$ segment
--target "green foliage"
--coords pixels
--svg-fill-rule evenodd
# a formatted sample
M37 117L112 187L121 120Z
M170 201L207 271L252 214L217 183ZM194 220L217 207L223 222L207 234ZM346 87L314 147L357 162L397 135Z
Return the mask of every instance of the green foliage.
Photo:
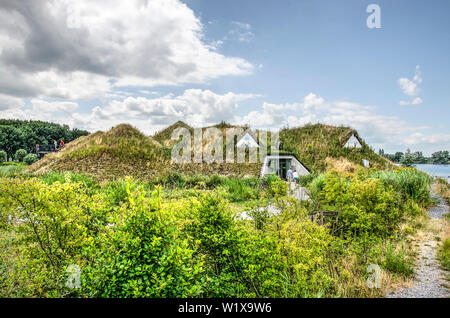
M287 183L282 180L281 179L281 178L274 174L270 174L265 176L262 180L262 184L266 186L268 191L269 196L274 197L282 196L286 196L287 194Z
M356 131L348 127L337 127L320 124L309 124L302 127L294 128L286 128L280 131L280 140L283 145L283 151L294 154L308 167L314 171L319 172L325 171L326 167L325 159L328 157L336 158L343 157L354 163L361 165L362 159L366 159L370 161L371 165L380 168L385 168L386 160L377 154L362 140L362 148L358 149L344 147L345 143L352 134L358 135Z
M431 159L432 163L437 164L450 164L450 156L449 151L440 151L433 153Z
M18 149L15 153L14 157L16 161L23 162L26 155L27 155L27 151L24 149Z
M331 239L326 229L310 221L302 208L291 199L279 197L277 204L284 210L283 214L272 220L260 209L249 213L257 225L254 229L239 226L233 214L227 207L219 192L202 194L191 200L190 207L185 218L183 232L193 240L199 242L197 254L204 257L207 279L204 296L225 297L311 297L330 292L333 282L327 271L328 264L326 259L327 247Z
M20 175L22 170L22 165L10 164L9 163L7 164L0 165L0 177L14 177Z
M7 154L4 150L0 150L0 163L6 162L7 160Z
M414 164L450 164L450 158L449 151L439 151L435 152L429 157L425 157L421 151L417 151L412 154L409 149L404 155L402 152L398 152L394 155L395 154L382 154L387 158L392 161L398 163L406 163L406 166L411 166Z
M67 125L62 125L39 121L30 121L12 120L0 119L0 149L4 149L11 158L18 149L24 149L29 153L33 152L37 144L43 145L47 144L51 144L53 140L63 140L67 143L89 133L86 131L75 129L71 130Z
M376 236L386 237L396 230L402 219L402 212L399 206L400 200L398 195L391 186L384 186L381 180L372 178L362 179L352 175L334 172L329 172L325 180L324 193L326 204L337 207L342 210L342 214L339 219L344 232L349 237L353 237L357 236L361 237Z
M411 277L414 273L413 265L410 258L406 254L403 250L400 249L396 250L392 245L388 245L384 255L385 259L383 263L382 262L383 267L393 273L397 273L406 277Z
M35 154L29 154L25 156L23 160L26 164L31 165L39 160L37 155Z
M208 280L206 288L206 292L207 296L237 296L242 287L241 278L236 272L238 264L240 240L238 229L234 221L234 217L231 211L227 207L226 202L218 196L213 195L208 193L204 194L199 193L198 197L191 200L187 216L188 220L182 229L191 240L199 243L198 248L198 252L205 260L205 267Z
M244 179L230 178L225 178L222 182L220 188L224 189L225 198L232 202L242 202L259 198L263 189L259 186L260 182L257 178Z
M86 140L85 147L79 147L67 155L73 160L89 157L98 157L104 155L108 155L127 163L145 160L148 161L154 162L159 160L160 147L155 141L141 133L141 132L127 124L122 124L115 127L106 133L96 133L91 140Z
M440 260L442 267L448 271L450 270L450 238L446 238L440 248L438 254L438 259Z
M68 265L78 263L83 246L96 231L94 224L101 222L105 207L100 196L88 196L82 189L82 184L67 182L63 184L56 182L50 186L35 178L25 179L11 179L1 178L0 183L0 206L2 213L2 219L11 224L19 222L22 226L14 226L13 229L20 235L23 246L21 253L24 262L19 265L23 268L19 269L12 274L18 279L26 273L32 274L26 278L39 285L58 293L62 293L65 289L64 285L65 273Z
M405 153L403 157L400 161L401 164L405 167L412 167L415 162L415 158L414 157L409 148L406 153Z
M160 204L159 187L154 191L150 203L145 200L143 187L139 186L132 192L131 183L127 182L127 188L129 203L127 207L122 207L113 219L114 223L99 236L86 251L95 261L92 265L88 266L85 271L84 290L89 296L102 297L190 297L198 295L202 289L202 281L200 277L203 271L201 259L193 259L194 247L186 240L177 239L176 228L170 217L161 208Z
M309 185L316 177L317 175L316 175L312 173L302 176L300 176L299 180L299 184L304 187Z
M252 178L236 179L217 175L205 176L176 173L167 174L150 183L128 179L99 184L88 175L68 173L46 173L38 179L26 174L19 178L7 177L0 179L0 297L60 297L64 295L79 297L304 297L367 296L369 292L360 289L366 278L365 264L378 264L393 275L407 277L413 274L411 252L400 243L405 231L400 231L402 221L422 214L427 201L428 179L415 169L378 172L362 168L353 174L333 171L304 179L315 201L313 206L286 196L286 184L273 174L260 180ZM82 268L81 289L68 289L65 285L67 269L72 263ZM323 226L312 221L309 214L317 209L339 211L339 219L329 218ZM249 220L240 218L235 207L244 210L243 205L228 202L250 202L244 207ZM16 168L17 163L0 168ZM275 208L279 213L268 213Z
M390 185L399 193L403 195L404 199L410 198L417 203L426 206L430 204L431 198L429 188L432 182L432 178L425 173L413 168L407 168L403 169L398 169L394 171L385 171L375 172L373 176L382 180L386 185Z
M261 183L259 179L255 178L234 178L216 175L207 176L197 175L190 176L174 172L159 178L152 182L152 184L156 184L164 186L166 188L175 188L184 189L199 188L212 189L219 188L225 190L223 193L225 198L232 202L241 202L256 199L260 196L263 190L260 186Z
M107 184L104 190L104 192L105 196L110 204L114 206L119 206L128 201L127 182L124 180L120 180L118 181L114 181Z

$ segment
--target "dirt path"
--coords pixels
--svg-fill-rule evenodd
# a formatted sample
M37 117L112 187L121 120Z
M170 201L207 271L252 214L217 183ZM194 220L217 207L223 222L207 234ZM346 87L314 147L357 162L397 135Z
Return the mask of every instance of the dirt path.
M438 243L432 231L427 231L424 238L420 244L420 253L418 257L418 263L416 269L415 281L411 288L402 289L388 295L387 298L450 298L450 293L449 284L445 279L445 275L449 274L440 267L439 261L436 257ZM442 198L436 196L439 200L440 204L429 210L428 215L430 218L430 224L441 230L443 229L444 224L443 215L449 212L449 207Z

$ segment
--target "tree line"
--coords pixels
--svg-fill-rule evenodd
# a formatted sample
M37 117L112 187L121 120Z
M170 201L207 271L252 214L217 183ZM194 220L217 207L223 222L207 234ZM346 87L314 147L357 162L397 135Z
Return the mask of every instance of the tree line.
M429 157L424 156L422 151L412 152L409 148L405 153L401 152L397 152L394 154L390 154L384 153L384 149L380 149L379 154L385 157L395 163L399 163L406 166L410 166L414 164L450 164L450 156L449 151L439 151L435 152Z
M0 119L0 151L2 150L7 153L8 158L14 158L15 153L20 149L24 149L29 153L35 153L37 144L42 145L53 144L54 140L59 141L63 141L67 143L78 138L78 137L88 135L88 131L77 129L70 129L68 125L62 125L54 123L39 121L14 120Z

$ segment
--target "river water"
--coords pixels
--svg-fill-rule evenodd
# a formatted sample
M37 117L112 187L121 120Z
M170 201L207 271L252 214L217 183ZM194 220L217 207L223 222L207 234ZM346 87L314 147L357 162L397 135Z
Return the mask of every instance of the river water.
M450 181L450 165L443 165L423 164L418 164L414 165L414 167L422 171L427 173L432 176L436 176L441 177L447 180L448 181Z

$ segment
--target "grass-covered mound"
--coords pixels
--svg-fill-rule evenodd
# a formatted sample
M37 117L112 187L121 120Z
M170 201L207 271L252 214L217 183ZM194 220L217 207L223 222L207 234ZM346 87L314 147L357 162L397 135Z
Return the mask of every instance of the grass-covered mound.
M191 151L194 155L193 128L180 121L155 134L152 138L147 136L129 125L123 124L115 127L107 132L97 132L88 136L84 136L66 145L65 149L58 153L48 155L28 169L31 173L43 173L51 171L66 171L91 175L100 180L112 180L126 176L132 176L138 179L151 180L177 173L191 176L198 175L220 175L232 177L259 177L261 167L261 163L215 163L211 164L203 163L175 164L171 162L171 152L177 141L171 139L173 131L178 128L187 128L192 136ZM388 161L375 153L362 139L362 149L348 149L343 146L347 140L355 131L349 128L329 126L318 124L291 129L283 129L280 134L283 152L295 154L311 171L319 172L329 169L341 169L354 171L357 167L362 165L362 158L370 161L372 167L384 168ZM226 155L225 137L227 128L242 128L245 132L248 127L233 126L223 122L217 125L203 128L204 132L208 128L214 127L221 131L224 138L223 151ZM204 150L209 140L205 137L203 143ZM272 135L268 132L268 144Z
M326 158L344 158L358 165L362 165L362 159L369 160L371 166L378 168L385 168L386 163L391 164L384 158L376 154L364 141L355 130L348 127L338 127L321 124L316 124L295 128L290 128L283 129L280 133L280 139L283 151L295 154L299 159L311 169L315 171L324 171L327 167ZM362 144L362 148L344 148L345 143L353 134L358 137Z
M259 176L259 164L251 164L173 164L170 159L171 147L163 146L152 137L147 136L131 126L126 124L121 124L106 132L97 132L88 136L84 136L66 145L64 149L57 153L49 154L38 162L28 168L27 172L40 174L53 171L65 171L90 175L99 180L114 180L122 177L129 176L144 180L154 180L175 173L190 175L219 175L240 177L247 176ZM161 134L172 136L167 131ZM159 139L164 142L160 134Z
M118 177L129 175L133 175L139 178L147 178L158 174L160 170L164 167L166 163L163 154L161 145L150 137L146 136L136 129L126 124L116 126L107 132L97 132L88 136L82 137L66 145L64 149L57 153L47 155L41 160L29 168L29 172L40 173L44 173L50 171L69 171L77 173L83 173L96 176L99 179L114 179Z
M168 147L174 146L175 142L175 141L170 139L174 131L179 128L184 128L188 129L193 135L193 128L181 121L177 121L177 122L160 131L153 135L154 140L158 141L161 145Z

